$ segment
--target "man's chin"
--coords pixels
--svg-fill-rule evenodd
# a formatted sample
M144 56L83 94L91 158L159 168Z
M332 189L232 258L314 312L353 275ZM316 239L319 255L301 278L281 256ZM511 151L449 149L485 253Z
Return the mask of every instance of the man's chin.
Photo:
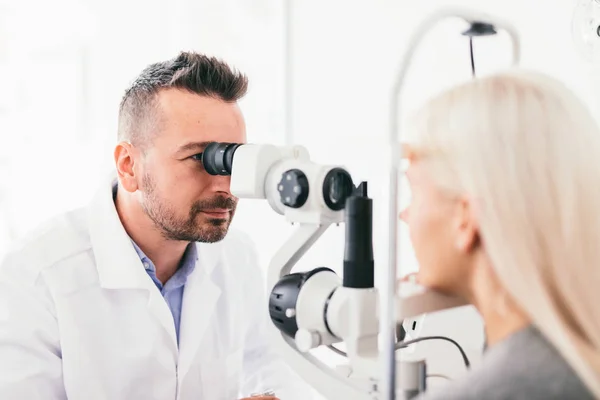
M216 243L224 240L228 232L228 228L224 228L220 229L210 229L202 233L199 237L199 242L208 243Z
M229 220L212 219L203 223L200 231L198 236L201 240L198 241L209 243L214 243L224 240L228 232L230 223L229 224Z
M231 217L230 213L226 218L218 218L210 217L205 213L201 212L196 215L194 223L196 226L196 234L197 240L195 241L206 243L215 243L223 240L227 235L231 221Z

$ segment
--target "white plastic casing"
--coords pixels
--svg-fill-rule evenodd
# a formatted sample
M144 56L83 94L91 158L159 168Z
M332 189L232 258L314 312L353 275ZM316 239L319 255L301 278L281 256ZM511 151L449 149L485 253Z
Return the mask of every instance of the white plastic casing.
M327 308L327 303L332 292L337 288L341 286L341 280L334 272L328 271L321 271L310 277L303 285L298 295L296 303L296 322L299 329L311 332L318 332L321 340L319 345L326 345L341 341L329 333L325 323L325 317L324 313Z
M267 199L273 210L282 215L291 222L319 224L324 223L341 223L344 219L343 210L337 211L332 210L327 206L323 197L322 189L325 178L332 169L344 167L336 166L324 166L312 162L306 149L302 146L278 147L271 145L261 145L247 144L239 147L234 154L231 179L231 193L238 198L255 199ZM298 208L285 207L281 202L278 187L284 173L293 169L301 170L306 176L309 186L309 194L305 204Z
M285 159L290 160L295 160L298 162L311 160L305 147L297 146L280 147L272 145L244 144L236 149L233 159L231 181L231 191L233 195L239 198L258 199L263 199L267 198L267 191L266 186L268 174L276 163L280 162Z

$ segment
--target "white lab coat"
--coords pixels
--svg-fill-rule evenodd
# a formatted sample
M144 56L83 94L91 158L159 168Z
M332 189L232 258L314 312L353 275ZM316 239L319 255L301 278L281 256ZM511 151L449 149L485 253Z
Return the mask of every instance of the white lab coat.
M112 181L107 183L93 200L90 207L60 216L28 238L9 254L0 271L0 398L10 400L219 400L234 400L260 389L273 389L282 400L307 399L309 390L269 348L267 329L271 330L262 278L250 239L233 229L222 242L211 244L197 244L199 260L185 287L178 349L172 315L160 293L144 269L117 215L112 198Z

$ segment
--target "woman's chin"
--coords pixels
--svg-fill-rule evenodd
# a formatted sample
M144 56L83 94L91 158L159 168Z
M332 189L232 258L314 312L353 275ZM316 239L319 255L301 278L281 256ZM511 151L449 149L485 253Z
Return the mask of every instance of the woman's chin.
M457 295L457 289L449 282L439 279L439 276L432 276L431 274L427 274L419 272L416 277L416 282L420 285L427 289L439 292L444 294L451 295Z

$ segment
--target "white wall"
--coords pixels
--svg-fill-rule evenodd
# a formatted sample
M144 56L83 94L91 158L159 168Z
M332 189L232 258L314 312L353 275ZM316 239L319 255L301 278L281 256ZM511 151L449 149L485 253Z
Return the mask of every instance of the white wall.
M194 1L188 0L144 0L83 2L74 0L56 0L49 6L45 0L7 1L2 7L0 54L0 83L3 89L0 93L0 171L3 177L0 189L0 206L7 214L5 226L9 225L13 237L22 235L53 214L85 204L96 189L99 180L112 166L112 150L115 143L118 105L127 85L148 64L175 56L180 50L194 50L224 58L250 76L250 92L242 103L249 133L254 141L278 143L283 142L283 51L281 10L277 1L254 1L250 7L247 2L231 0ZM239 223L247 220L244 215L257 215L243 206L238 215ZM269 211L260 213L266 219L275 218ZM31 8L39 9L39 19L31 14ZM6 247L6 241L0 241L0 256ZM250 220L242 225L255 224Z

